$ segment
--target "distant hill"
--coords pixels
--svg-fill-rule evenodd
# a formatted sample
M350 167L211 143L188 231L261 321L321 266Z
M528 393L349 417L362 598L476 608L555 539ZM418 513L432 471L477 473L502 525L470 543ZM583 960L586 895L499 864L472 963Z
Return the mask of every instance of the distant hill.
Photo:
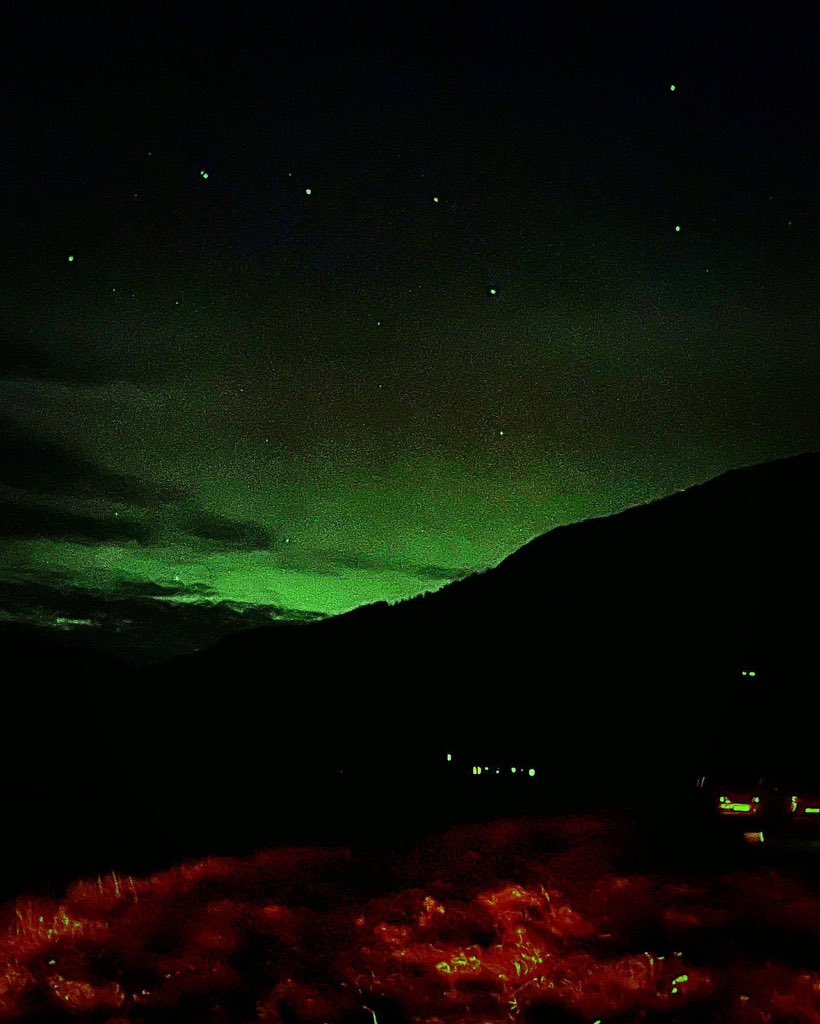
M177 659L142 674L140 685L165 716L160 748L185 748L194 764L211 757L214 778L271 777L292 771L301 778L336 765L379 770L384 786L411 785L431 753L455 747L462 756L535 757L563 786L580 781L603 786L677 770L683 774L719 756L777 757L781 747L793 754L812 749L817 696L818 489L820 454L805 455L736 471L667 498L605 518L556 529L530 542L494 568L399 605L378 604L318 623L248 631L226 638L205 653Z
M129 827L192 833L201 826L238 837L251 821L268 826L299 817L314 820L355 800L369 817L417 814L441 789L445 752L454 752L453 773L485 761L537 764L541 799L549 802L573 794L661 792L670 780L687 781L716 762L765 767L814 761L818 722L817 581L820 577L818 523L820 454L807 454L725 474L705 484L614 516L555 529L527 544L496 567L399 605L378 604L318 622L245 631L224 639L209 650L137 672L106 658L47 648L19 634L3 648L20 684L17 738L5 754L9 777L32 757L30 776L82 800L95 791L110 801L111 779L121 779L123 808L140 808ZM360 780L344 797L334 785L350 777ZM109 801L111 820L126 820ZM102 771L96 790L87 780Z
M506 671L537 656L540 670L548 672L554 662L645 665L661 655L667 668L703 666L704 657L729 664L806 665L814 662L814 582L818 567L818 494L820 490L820 454L812 453L727 473L709 482L613 516L560 527L533 540L494 568L451 584L438 591L393 606L373 605L302 628L249 630L224 639L202 657L179 660L177 669L207 663L209 672L222 665L273 656L278 649L298 652L310 662L321 661L329 643L358 658L359 672L378 654L388 656L394 643L424 636L422 647L404 653L417 668L466 665Z

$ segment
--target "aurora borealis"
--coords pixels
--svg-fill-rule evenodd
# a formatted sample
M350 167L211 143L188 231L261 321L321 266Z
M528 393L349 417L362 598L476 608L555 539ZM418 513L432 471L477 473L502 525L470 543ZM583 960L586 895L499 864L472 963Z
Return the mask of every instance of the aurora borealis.
M640 5L606 14L590 3L539 12L454 5L447 13L256 3L213 9L135 11L89 3L17 13L4 35L3 333L0 337L1 618L5 621L115 634L125 624L201 640L267 617L341 612L364 602L407 597L490 565L555 525L615 512L740 466L819 447L818 380L816 13L794 2L763 14L735 4Z

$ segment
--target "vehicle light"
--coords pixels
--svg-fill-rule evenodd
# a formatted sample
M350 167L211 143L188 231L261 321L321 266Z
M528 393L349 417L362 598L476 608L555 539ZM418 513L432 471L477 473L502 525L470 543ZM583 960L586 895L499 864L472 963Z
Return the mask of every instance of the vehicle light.
M752 805L748 803L741 803L726 801L723 806L725 810L732 812L743 813L749 813L752 809Z
M804 814L820 814L820 807L804 807Z

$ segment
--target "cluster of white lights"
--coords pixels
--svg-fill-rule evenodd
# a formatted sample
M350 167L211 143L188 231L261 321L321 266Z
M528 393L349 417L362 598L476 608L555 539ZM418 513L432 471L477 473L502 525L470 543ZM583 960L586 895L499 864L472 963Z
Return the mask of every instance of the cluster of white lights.
M492 774L501 775L501 768L491 768L487 766L472 766L472 775ZM526 774L530 777L534 777L536 773L535 768L524 769L524 768L511 767L510 771L513 774L519 773Z
M741 675L744 677L748 677L752 678L756 677L756 671L752 670L742 670Z

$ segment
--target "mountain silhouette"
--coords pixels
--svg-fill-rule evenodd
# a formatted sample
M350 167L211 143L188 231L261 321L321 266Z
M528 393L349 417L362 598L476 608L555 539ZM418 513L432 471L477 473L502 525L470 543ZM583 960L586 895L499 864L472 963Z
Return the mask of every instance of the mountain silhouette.
M338 768L369 779L374 793L420 793L422 776L452 748L462 767L472 759L537 761L542 778L554 779L556 791L614 790L684 778L717 761L732 764L810 758L817 710L816 595L818 564L817 502L820 455L811 453L727 473L709 482L610 517L558 528L532 541L493 568L399 605L376 604L319 622L251 630L223 639L211 649L146 670L140 675L142 731L155 736L154 751L171 751L193 769L189 785L206 769L213 803L226 802L253 778L281 793L283 778L298 791Z
M7 777L20 779L20 803L36 779L37 799L59 792L76 807L98 795L107 803L98 834L129 818L129 828L174 834L179 842L199 834L198 850L218 836L247 837L248 844L276 839L287 822L358 816L374 822L420 817L436 803L445 817L474 796L448 787L448 778L466 780L472 764L536 766L539 799L547 806L583 799L665 799L664 793L684 791L703 770L796 770L813 766L819 705L817 664L818 494L820 455L811 453L726 473L714 480L619 514L551 530L489 569L407 602L366 606L334 618L239 632L203 651L137 671L93 653L63 652L19 632L3 634L6 660L22 680L15 704L16 739L4 751Z

